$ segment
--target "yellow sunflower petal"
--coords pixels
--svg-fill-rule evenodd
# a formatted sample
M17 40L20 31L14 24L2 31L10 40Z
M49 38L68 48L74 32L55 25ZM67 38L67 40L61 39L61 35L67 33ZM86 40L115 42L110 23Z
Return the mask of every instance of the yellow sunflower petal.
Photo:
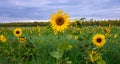
M63 11L62 10L58 10L58 16L61 16Z
M69 18L70 16L66 13L64 13L64 18Z

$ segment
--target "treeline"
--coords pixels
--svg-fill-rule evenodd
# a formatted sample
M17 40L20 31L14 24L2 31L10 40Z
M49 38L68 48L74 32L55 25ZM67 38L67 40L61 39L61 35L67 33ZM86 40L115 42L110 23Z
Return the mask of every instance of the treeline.
M88 26L98 25L105 26L111 25L120 26L120 20L93 20L95 21L92 20L90 21L85 21L84 20L83 25Z
M74 27L76 23L78 25L90 26L97 25L106 26L111 25L120 26L120 20L91 20L87 21L83 20L78 20L77 22L73 22L71 23ZM50 22L39 22L35 21L37 22L21 22L7 23L0 23L0 27L21 27L34 26L39 26L37 25L42 26L46 26L50 24Z
M83 20L80 19L80 20L75 21L71 24L75 26L75 25L82 26L80 25L87 26L91 26L95 25L100 26L98 25L105 26L113 25L116 26L120 26L120 20L91 20L87 21Z
M34 26L39 26L37 25L42 26L46 26L50 24L50 22L15 22L13 23L0 23L0 27L21 27Z

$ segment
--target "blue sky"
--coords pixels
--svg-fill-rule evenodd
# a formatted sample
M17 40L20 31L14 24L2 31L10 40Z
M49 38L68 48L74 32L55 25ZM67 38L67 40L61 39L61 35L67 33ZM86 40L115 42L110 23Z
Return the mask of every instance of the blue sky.
M10 21L25 20L47 20L49 19L51 14L54 12L55 12L60 9L69 14L71 19L76 19L74 18L80 19L78 18L85 17L87 19L92 19L90 18L97 19L120 19L120 0L0 0L0 22L6 21Z

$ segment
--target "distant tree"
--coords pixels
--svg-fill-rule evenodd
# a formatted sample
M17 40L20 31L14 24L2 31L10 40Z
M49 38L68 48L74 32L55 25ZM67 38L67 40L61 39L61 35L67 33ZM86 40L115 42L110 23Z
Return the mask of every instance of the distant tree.
M85 21L85 18L80 18L80 21Z

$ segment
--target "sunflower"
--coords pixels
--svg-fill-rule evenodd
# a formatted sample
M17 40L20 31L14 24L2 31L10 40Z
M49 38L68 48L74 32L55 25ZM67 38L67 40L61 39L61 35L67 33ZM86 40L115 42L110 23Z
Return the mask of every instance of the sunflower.
M105 36L101 34L96 34L95 36L94 34L93 40L92 40L94 45L96 45L98 47L102 47L106 42Z
M94 51L92 51L89 55L91 62L94 63L96 61L93 57L93 55L96 55L96 52Z
M101 55L95 51L93 50L92 50L89 55L90 61L93 63L99 60L100 58L101 60Z
M15 36L20 37L22 34L22 29L20 28L16 28L16 30L15 28L13 32Z
M110 33L111 29L110 31L110 28L106 28L104 31L107 33Z
M79 37L77 36L75 36L75 40L78 40Z
M115 33L114 38L117 38L119 36L116 34Z
M19 40L21 43L26 42L26 38L24 37L19 37Z
M105 36L107 37L111 37L113 35L109 33L106 33Z
M1 40L4 44L7 40L6 37L2 35L0 35L0 42Z
M63 14L62 15L62 10L58 10L58 13L53 13L50 18L50 22L52 26L53 30L57 31L58 32L64 32L64 29L69 28L67 27L70 23L70 20L68 19L69 17L69 15L65 13Z
M36 27L38 32L40 32L41 28L42 27L38 26Z
M76 27L78 24L78 20L76 19L74 19L74 23Z
M31 29L29 31L31 35L33 32L33 30Z
M110 39L110 43L114 43L114 40Z

